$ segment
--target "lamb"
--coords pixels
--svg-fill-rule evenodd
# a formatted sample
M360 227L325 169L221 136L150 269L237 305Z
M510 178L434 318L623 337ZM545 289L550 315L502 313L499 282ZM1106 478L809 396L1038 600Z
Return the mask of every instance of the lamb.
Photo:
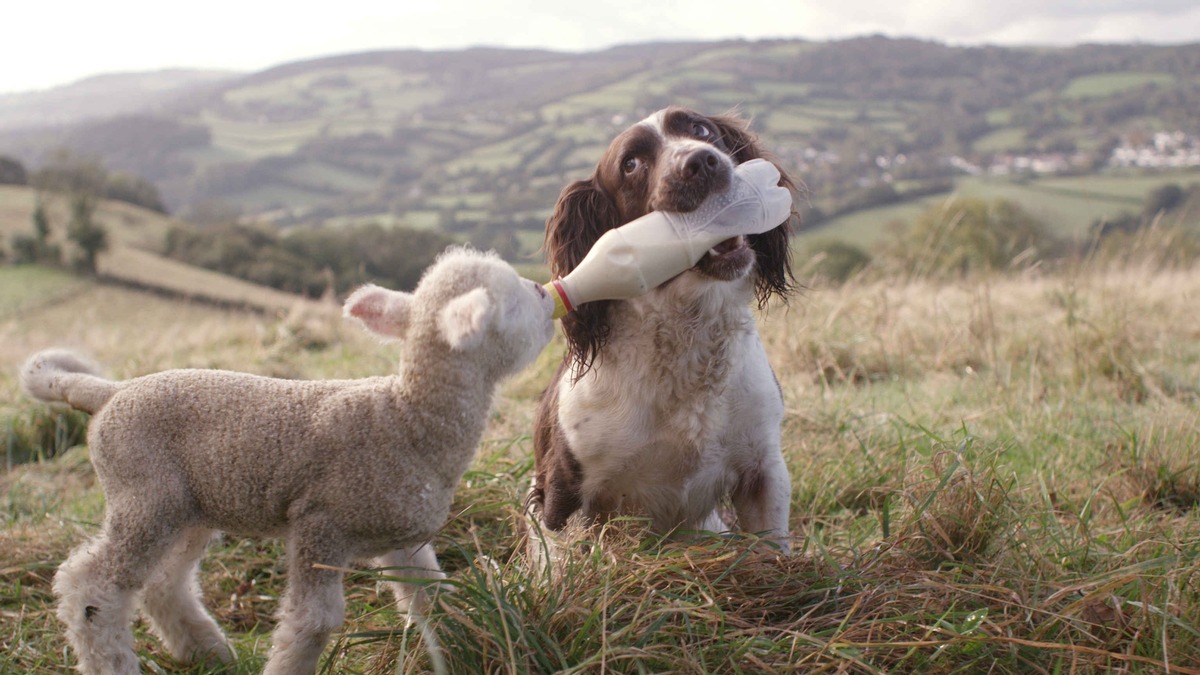
M553 301L540 285L522 278L495 255L455 247L442 254L411 294L368 285L350 295L343 312L380 336L405 340L398 375L351 380L290 381L219 370L170 370L125 381L104 380L84 358L63 350L48 350L31 356L22 373L23 388L38 400L66 403L93 414L88 434L91 458L108 503L100 533L70 553L52 583L67 636L84 673L137 673L139 668L130 630L136 603L173 656L183 661L232 662L235 656L221 629L201 605L196 579L197 563L214 532L286 536L289 580L265 673L313 673L329 633L341 626L345 609L340 570L356 559L373 558L376 566L413 569L405 577L444 579L428 541L446 519L455 487L474 456L499 381L529 365L553 336ZM388 583L402 608L422 602L418 584Z

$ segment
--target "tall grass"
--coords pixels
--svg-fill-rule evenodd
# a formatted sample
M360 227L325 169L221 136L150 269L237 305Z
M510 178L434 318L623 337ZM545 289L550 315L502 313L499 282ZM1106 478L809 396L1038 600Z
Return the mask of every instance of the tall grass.
M751 534L671 540L652 535L636 520L618 521L571 552L554 576L524 560L521 504L532 470L530 428L535 399L559 359L560 342L501 393L479 456L458 490L450 519L435 543L450 578L438 588L428 617L411 625L393 610L378 584L405 571L360 569L347 580L347 624L328 649L321 668L328 673L476 673L599 672L1200 673L1200 415L1199 270L1155 256L1090 259L1071 269L953 279L857 280L835 287L813 285L787 309L772 309L759 324L785 397L784 450L793 477L793 556L784 556ZM180 317L180 307L141 296L103 296L111 306L136 305L138 320L74 322L93 302L39 314L39 322L0 326L25 347L77 326L79 341L122 376L177 365L215 365L309 377L367 375L391 370L393 349L302 317L267 319L228 312ZM15 468L0 478L8 509L0 534L0 672L53 672L71 663L50 605L49 580L58 561L96 526L103 503L81 447L59 457ZM243 655L236 673L261 669L285 576L279 543L229 538L213 546L201 575L207 601ZM137 648L151 670L196 673L174 663L140 627Z
M33 461L43 462L61 454L84 441L89 415L73 410L39 410L30 411L26 415L9 417L3 437L5 448L5 467L9 472L17 464Z

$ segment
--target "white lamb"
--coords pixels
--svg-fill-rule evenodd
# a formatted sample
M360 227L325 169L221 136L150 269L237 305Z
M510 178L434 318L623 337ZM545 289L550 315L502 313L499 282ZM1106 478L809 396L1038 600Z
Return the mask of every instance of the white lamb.
M135 602L176 659L231 662L235 656L223 633L201 604L196 579L198 561L215 530L252 535L281 535L287 538L289 580L265 673L313 673L329 633L343 624L342 569L355 559L372 558L377 566L415 569L398 575L443 579L429 541L447 516L456 485L473 457L499 380L529 365L553 336L553 302L541 286L520 276L496 256L458 248L446 252L427 272L412 295L367 285L349 297L343 311L377 334L405 340L398 375L355 380L291 381L218 370L171 370L118 383L98 377L86 361L70 352L51 350L34 355L23 368L22 383L31 395L45 401L61 401L94 414L88 435L91 457L108 502L100 534L76 549L60 567L53 584L69 640L85 673L137 673L140 665L132 646L131 626ZM415 600L420 588L398 582L389 584L402 606Z

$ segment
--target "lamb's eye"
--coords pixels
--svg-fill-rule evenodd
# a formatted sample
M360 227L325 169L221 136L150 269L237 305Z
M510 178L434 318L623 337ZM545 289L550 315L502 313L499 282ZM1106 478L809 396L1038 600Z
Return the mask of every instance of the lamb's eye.
M625 174L630 174L636 171L641 166L642 162L639 158L633 157L625 159L622 163L622 169Z
M691 132L693 136L699 139L707 139L713 136L712 130L706 125L700 122L693 122L691 129Z

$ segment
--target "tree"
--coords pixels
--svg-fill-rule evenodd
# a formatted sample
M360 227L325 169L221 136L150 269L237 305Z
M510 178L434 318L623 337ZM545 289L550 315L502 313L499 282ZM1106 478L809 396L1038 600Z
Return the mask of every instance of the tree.
M7 156L0 155L0 185L6 184L15 185L26 185L28 181L27 173L23 165L17 160Z
M42 195L38 194L31 217L33 228L33 234L14 234L11 241L14 263L42 263L56 265L61 263L61 250L58 246L50 242L50 222Z
M1186 193L1178 184L1165 184L1151 191L1146 198L1142 214L1148 219L1153 219L1161 214L1174 210L1184 202Z
M36 201L34 210L31 217L34 226L35 236L39 242L45 243L48 240L50 229L49 217L46 211L43 199L39 195Z
M977 198L954 198L933 207L920 215L909 230L903 233L888 253L910 273L918 275L950 276L1006 268L1022 261L1037 261L1057 253L1061 245L1049 232L1045 224L1014 203L1003 199L990 202Z
M79 264L85 272L94 275L97 271L96 260L99 253L107 249L108 243L107 230L94 220L95 197L86 192L74 192L71 196L71 218L68 224L67 233L68 238L80 247L82 254Z
M130 203L159 213L166 214L167 210L155 185L146 179L128 173L115 173L109 175L105 189L104 196L109 199Z

